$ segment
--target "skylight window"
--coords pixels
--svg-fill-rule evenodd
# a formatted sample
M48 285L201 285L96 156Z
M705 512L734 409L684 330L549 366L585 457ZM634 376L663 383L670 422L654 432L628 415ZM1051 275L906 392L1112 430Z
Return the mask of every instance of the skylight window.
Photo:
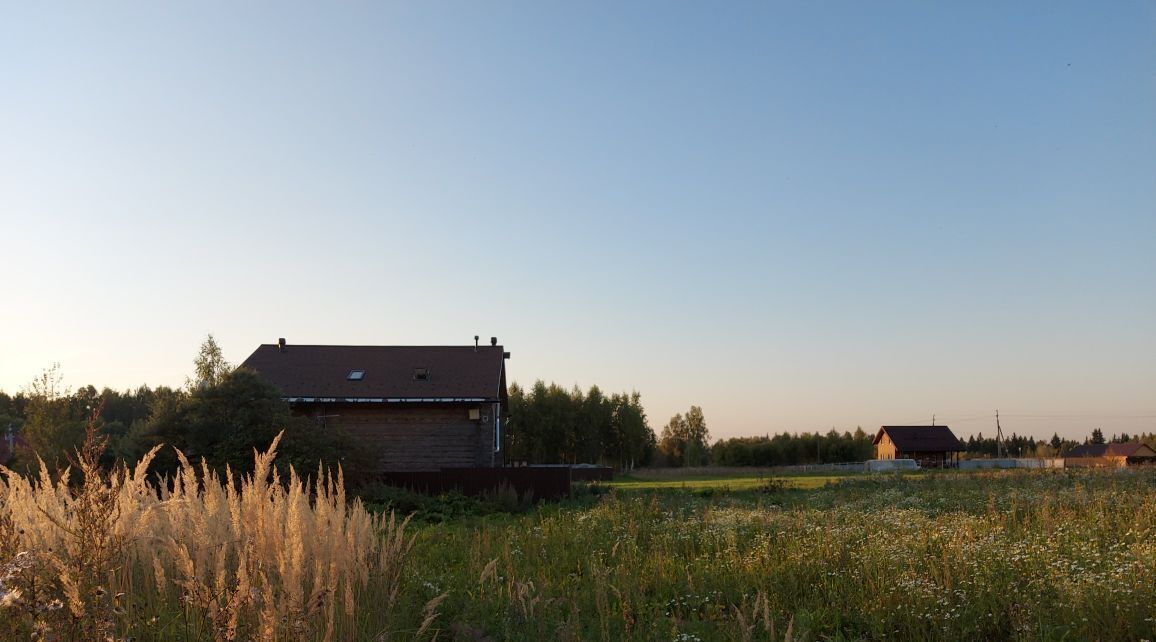
M347 376L347 380L352 381L358 381L363 380L365 374L365 370L351 370Z
M419 381L429 381L429 370L426 368L415 368L413 374L414 380Z

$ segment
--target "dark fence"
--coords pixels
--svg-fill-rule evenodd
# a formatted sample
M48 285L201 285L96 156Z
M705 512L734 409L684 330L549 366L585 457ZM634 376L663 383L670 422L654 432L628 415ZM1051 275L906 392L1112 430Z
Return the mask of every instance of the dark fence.
M588 481L612 481L614 476L614 467L591 464L536 464L530 465L520 462L516 462L511 465L515 468L557 469L562 468L569 468L571 472L571 482Z
M515 489L521 496L529 495L534 499L558 499L569 495L571 483L571 469L567 467L548 467L527 466L500 468L449 468L438 471L388 472L381 474L381 481L387 484L406 488L413 491L431 494L440 494L456 490L467 495L478 495L494 492L504 485Z
M614 468L607 466L578 465L571 467L571 480L575 482L580 481L613 481Z

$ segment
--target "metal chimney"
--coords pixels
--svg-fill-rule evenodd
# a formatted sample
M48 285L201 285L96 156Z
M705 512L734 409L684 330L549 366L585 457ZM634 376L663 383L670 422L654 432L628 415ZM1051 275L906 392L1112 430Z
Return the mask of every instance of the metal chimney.
M496 337L492 337L491 336L490 341L491 346L496 346L497 344L497 339Z
M284 352L286 348L286 338L279 338L277 343L279 352Z

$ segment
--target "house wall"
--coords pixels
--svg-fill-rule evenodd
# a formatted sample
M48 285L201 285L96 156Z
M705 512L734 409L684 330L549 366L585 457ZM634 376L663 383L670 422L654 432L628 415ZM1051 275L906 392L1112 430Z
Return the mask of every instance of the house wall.
M898 454L894 444L886 433L884 433L881 438L879 443L875 445L876 450L875 455L875 459L896 459Z
M302 404L294 407L294 414L315 418L321 427L339 427L345 430L356 444L374 453L380 462L382 471L434 471L445 468L487 467L501 465L501 452L495 453L495 404L452 405L446 404L413 405L345 404ZM469 419L470 409L477 409L486 421Z

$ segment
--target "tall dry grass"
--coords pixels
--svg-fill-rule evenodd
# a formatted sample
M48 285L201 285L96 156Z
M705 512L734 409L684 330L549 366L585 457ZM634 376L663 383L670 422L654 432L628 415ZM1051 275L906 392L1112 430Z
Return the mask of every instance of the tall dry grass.
M181 470L171 479L149 480L146 472L157 448L132 469L121 467L105 475L97 464L103 446L90 428L89 438L70 468L53 480L42 465L39 477L27 478L0 466L0 639L91 640L151 639L220 640L385 640L393 637L392 614L413 540L405 534L407 522L368 513L357 499L347 501L341 470L335 476L320 468L310 481L291 469L285 480L272 465L280 435L266 453L255 452L255 472L239 478L227 471L223 479L205 466L196 467L181 455ZM74 472L83 480L72 484Z

